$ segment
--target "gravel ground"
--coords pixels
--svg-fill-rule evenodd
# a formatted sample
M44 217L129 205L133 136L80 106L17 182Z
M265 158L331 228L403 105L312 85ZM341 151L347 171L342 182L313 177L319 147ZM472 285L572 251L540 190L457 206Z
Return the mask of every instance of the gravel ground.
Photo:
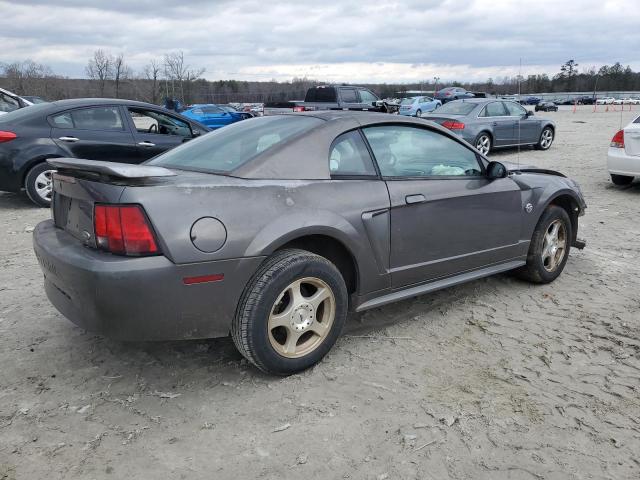
M353 316L343 337L321 364L303 374L282 379L263 376L241 358L229 339L168 343L120 343L84 332L58 314L44 296L41 273L31 248L31 228L50 212L32 207L23 196L0 193L0 479L150 479L346 478L361 479L640 479L640 222L640 182L624 189L611 186L606 170L606 150L613 133L637 113L592 113L592 107L583 107L575 114L569 109L545 115L558 120L557 140L549 152L522 150L519 161L561 170L581 182L589 207L579 233L589 241L585 251L573 251L562 276L550 286L533 286L504 274ZM516 161L517 151L496 153L493 158Z

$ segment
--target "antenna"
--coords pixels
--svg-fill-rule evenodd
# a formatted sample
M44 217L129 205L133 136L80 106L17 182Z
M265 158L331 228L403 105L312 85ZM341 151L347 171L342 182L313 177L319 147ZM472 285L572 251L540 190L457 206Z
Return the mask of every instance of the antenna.
M518 171L520 168L520 161L519 161L521 145L521 129L520 131L521 124L521 120L518 120L518 136L517 157L517 161ZM520 57L519 62L519 71L517 79L518 83L518 100L520 103L521 97L521 81L522 77L521 73L522 69L522 60Z

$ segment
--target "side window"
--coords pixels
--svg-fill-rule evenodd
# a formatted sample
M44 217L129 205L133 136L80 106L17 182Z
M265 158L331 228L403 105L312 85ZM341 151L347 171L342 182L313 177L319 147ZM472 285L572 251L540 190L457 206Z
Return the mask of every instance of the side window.
M502 102L493 102L486 105L484 109L480 116L485 117L505 116L508 114L505 110Z
M207 107L202 107L202 111L206 114L217 114L224 113L224 111L220 108L216 106L205 106Z
M364 103L371 104L379 100L378 99L378 98L366 89L361 89L359 90L361 103Z
M347 103L358 103L358 101L355 89L347 88L340 88L340 93L341 101Z
M507 110L509 116L518 116L518 117L522 116L526 114L526 109L519 105L513 102L503 102Z
M331 146L329 158L329 168L332 176L375 176L376 172L371 157L361 136L358 131L352 131L343 134L336 138Z
M92 107L68 111L51 117L52 125L57 128L70 128L84 130L115 131L123 131L124 127L118 107L111 106L105 107Z
M483 174L475 152L454 140L438 132L420 128L396 125L365 127L363 131L370 145L382 175L386 177L427 177L450 176L477 176Z
M70 112L64 112L66 113L59 114L51 117L51 122L52 126L56 128L64 128L69 129L74 128L72 117Z
M140 133L148 133L170 135L174 135L188 138L192 138L192 132L189 124L181 119L159 112L152 110L147 110L138 108L128 107L128 110L134 122L136 130Z

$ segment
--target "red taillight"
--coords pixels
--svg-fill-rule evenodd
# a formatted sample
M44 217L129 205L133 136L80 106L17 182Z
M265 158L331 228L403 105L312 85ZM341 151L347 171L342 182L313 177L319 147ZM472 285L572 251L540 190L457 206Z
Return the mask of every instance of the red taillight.
M445 91L445 96L451 96L452 94L452 92L448 91L446 93Z
M624 138L624 130L619 130L614 136L611 141L610 146L610 147L619 148L623 148L625 147Z
M8 142L16 138L17 138L17 136L14 132L6 131L0 131L0 143Z
M141 207L137 205L96 205L94 209L94 226L97 246L101 249L115 254L136 256L154 254L158 253L158 248L152 230Z
M303 106L294 106L293 108L293 112L303 112L305 111L305 107Z
M461 122L453 120L447 120L442 123L442 126L451 130L461 130L465 128L465 124Z

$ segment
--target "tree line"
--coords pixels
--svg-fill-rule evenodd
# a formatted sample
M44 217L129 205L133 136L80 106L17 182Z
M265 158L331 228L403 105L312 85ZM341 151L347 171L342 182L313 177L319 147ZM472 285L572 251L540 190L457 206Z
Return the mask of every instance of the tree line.
M58 75L48 66L28 60L9 63L0 63L0 86L22 95L37 95L49 100L84 97L104 97L125 98L160 104L167 98L176 98L184 103L279 102L303 99L307 89L312 86L324 83L309 78L295 78L290 81L255 81L223 80L213 81L202 78L206 70L189 64L182 51L168 53L157 59L152 59L138 71L131 68L123 53L115 54L101 49L95 51L85 67L86 78L71 78ZM435 84L432 80L404 83L362 84L384 98L397 97L399 92L414 90L432 91L445 86L460 86L472 91L482 91L493 94L583 92L640 91L640 73L617 62L612 65L584 68L578 71L579 64L571 58L560 67L559 72L553 75L541 74L488 79L484 82L451 82Z

